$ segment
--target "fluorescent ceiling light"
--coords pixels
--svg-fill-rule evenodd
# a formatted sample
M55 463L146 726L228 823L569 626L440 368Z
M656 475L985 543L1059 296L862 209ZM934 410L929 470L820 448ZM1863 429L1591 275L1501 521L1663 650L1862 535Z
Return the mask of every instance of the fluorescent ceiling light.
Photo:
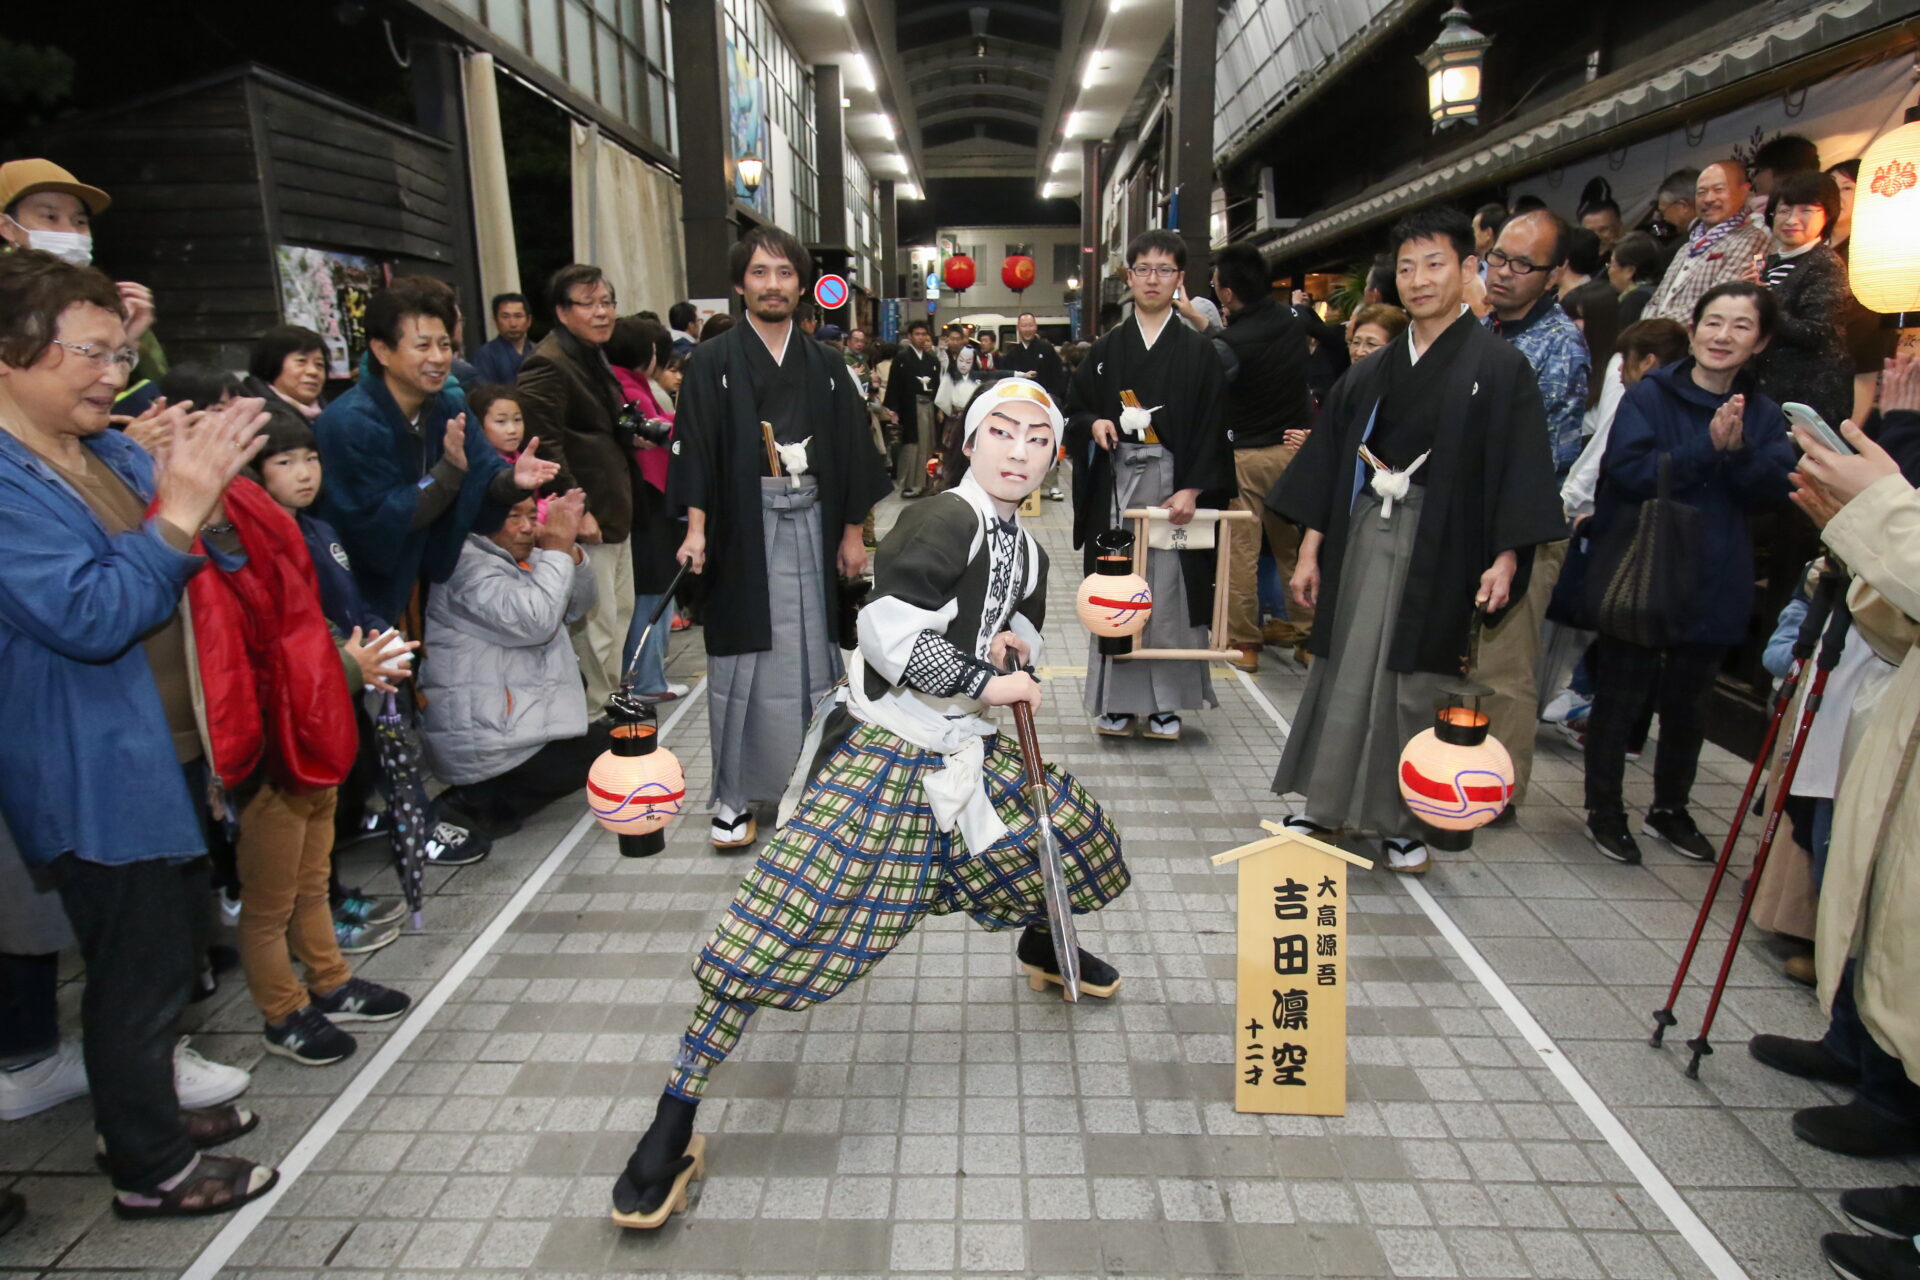
M1089 58L1083 73L1081 81L1083 88L1092 88L1100 79L1100 63L1105 54L1097 49Z
M844 0L830 0L830 7L836 17L846 18L847 10Z
M877 113L876 118L879 122L883 131L889 140L897 139L897 132L891 117L883 113Z
M858 68L864 88L870 91L877 89L877 82L873 70L864 53L857 51L852 54L851 63Z
M1091 136L1094 130L1089 118L1090 113L1086 111L1074 111L1069 116L1065 131L1068 136Z
M911 181L898 183L895 192L897 199L918 200L922 198L918 188Z
M1058 172L1068 167L1070 160L1068 152L1063 149L1055 153L1050 166L1053 172Z

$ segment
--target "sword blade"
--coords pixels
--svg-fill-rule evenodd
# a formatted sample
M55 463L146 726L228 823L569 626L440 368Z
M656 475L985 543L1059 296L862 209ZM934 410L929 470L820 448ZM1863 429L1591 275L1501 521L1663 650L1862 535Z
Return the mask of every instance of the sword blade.
M1078 1001L1080 992L1077 932L1071 909L1061 856L1051 821L1051 792L1043 773L1030 791L1037 818L1036 857L1041 875L1051 935L1067 1001Z

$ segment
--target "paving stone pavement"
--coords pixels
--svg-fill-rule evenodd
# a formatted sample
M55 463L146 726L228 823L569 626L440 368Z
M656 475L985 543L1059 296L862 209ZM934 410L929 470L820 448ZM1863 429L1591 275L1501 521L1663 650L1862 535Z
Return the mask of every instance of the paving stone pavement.
M550 877L343 1121L233 1254L222 1274L275 1279L427 1275L892 1276L1300 1276L1697 1277L1711 1273L1402 883L1380 869L1352 877L1350 1107L1344 1118L1239 1116L1231 1107L1234 875L1206 862L1283 810L1267 788L1284 736L1253 690L1286 715L1298 701L1305 671L1271 651L1255 679L1215 671L1219 708L1189 716L1181 744L1095 739L1079 709L1084 644L1070 606L1079 575L1063 507L1047 506L1038 526L1054 560L1043 749L1087 784L1119 822L1135 885L1084 925L1083 941L1127 975L1118 998L1073 1009L1017 981L1010 934L991 935L957 917L930 921L862 984L807 1014L760 1013L700 1112L710 1158L689 1213L654 1235L620 1232L606 1220L608 1186L649 1115L695 991L688 964L747 864L707 848L699 815L675 825L662 856L630 862L595 828L559 856ZM1919 1181L1912 1166L1826 1157L1790 1136L1791 1111L1839 1095L1759 1069L1742 1048L1753 1029L1815 1035L1823 1019L1756 940L1743 946L1700 1081L1681 1072L1704 992L1689 989L1673 1047L1655 1053L1645 1037L1691 923L1707 870L1657 850L1637 869L1604 862L1580 834L1578 754L1545 732L1519 828L1480 833L1471 852L1442 856L1423 884L1750 1277L1825 1275L1816 1236L1842 1226L1833 1199L1845 1187ZM0 1181L28 1194L33 1217L0 1242L0 1271L9 1276L180 1275L226 1223L122 1224L105 1213L107 1186L92 1168L90 1112L84 1099L0 1129ZM432 872L426 929L367 959L359 971L425 996L570 833L580 810L563 802L473 868ZM363 1050L350 1064L315 1071L260 1054L257 1020L237 981L189 1015L204 1052L256 1069L250 1102L267 1120L234 1151L280 1161L400 1029L357 1030ZM1710 748L1696 795L1708 834L1724 832L1746 765ZM698 791L711 772L704 704L695 703L668 737ZM695 678L705 662L692 632L674 639L675 678ZM352 878L377 881L378 852L345 853ZM1700 969L1718 961L1730 904L1710 932ZM1628 796L1644 804L1651 780L1634 765Z

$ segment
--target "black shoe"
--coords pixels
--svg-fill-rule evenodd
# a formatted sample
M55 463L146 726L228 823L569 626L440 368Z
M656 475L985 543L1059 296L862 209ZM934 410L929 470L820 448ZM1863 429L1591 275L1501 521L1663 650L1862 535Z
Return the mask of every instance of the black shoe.
M358 1047L353 1037L332 1024L324 1014L310 1004L296 1011L279 1024L266 1024L263 1035L267 1051L309 1066L329 1065L352 1055Z
M386 1021L402 1016L411 1006L411 997L402 992L354 976L330 994L310 993L314 1007L334 1021Z
M1039 926L1028 926L1023 932L1017 948L1017 957L1027 973L1032 990L1044 990L1048 985L1061 984L1058 958L1050 932ZM1080 986L1082 993L1101 998L1111 997L1120 983L1120 975L1115 967L1078 947Z
M1763 1065L1786 1074L1805 1079L1849 1086L1858 1084L1858 1070L1836 1055L1819 1040L1801 1040L1773 1034L1757 1034L1750 1039L1748 1048L1752 1057Z
M485 858L491 851L491 840L475 829L452 821L436 820L425 844L426 859L432 866L453 867L469 865Z
M386 840L393 833L390 815L387 810L367 811L351 833L336 842L336 851L373 839Z
M26 1208L26 1202L23 1196L13 1190L0 1190L0 1236L7 1234L24 1219Z
M1642 860L1641 851L1628 831L1624 814L1596 814L1589 814L1587 826L1589 837L1602 854L1616 862L1637 866Z
M1842 1193L1838 1205L1850 1220L1871 1233L1904 1241L1920 1235L1920 1188L1913 1185L1850 1190Z
M1871 1159L1911 1157L1920 1153L1920 1127L1896 1121L1856 1100L1847 1104L1805 1108L1794 1114L1792 1124L1795 1135L1813 1146L1839 1154Z
M1847 1280L1920 1280L1920 1253L1911 1239L1895 1240L1872 1236L1856 1236L1834 1233L1821 1237L1821 1253L1834 1272Z
M1717 859L1717 850L1699 830L1688 813L1683 809L1656 810L1649 811L1642 826L1643 833L1661 840L1680 856L1697 861L1711 862Z

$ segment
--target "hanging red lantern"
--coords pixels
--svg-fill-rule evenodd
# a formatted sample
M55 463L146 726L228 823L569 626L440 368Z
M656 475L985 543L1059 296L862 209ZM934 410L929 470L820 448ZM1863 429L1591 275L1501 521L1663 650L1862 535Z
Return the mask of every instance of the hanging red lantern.
M1018 294L1023 293L1025 289L1032 286L1036 277L1036 269L1032 257L1024 255L1016 255L1007 257L1003 264L1001 276L1006 287Z
M946 260L943 269L942 278L946 286L953 291L962 293L976 282L977 275L975 264L971 258L965 255L954 255Z
M1096 536L1095 571L1083 580L1076 594L1076 611L1084 626L1098 638L1098 651L1105 656L1121 656L1132 651L1132 639L1145 628L1151 616L1152 596L1148 582L1134 571L1132 562L1133 534L1116 529Z
M1446 702L1436 710L1435 725L1415 736L1401 752L1398 784L1408 809L1425 825L1443 832L1465 833L1491 822L1510 802L1514 787L1514 767L1508 750L1489 733L1489 716L1478 708L1477 689L1450 690Z

